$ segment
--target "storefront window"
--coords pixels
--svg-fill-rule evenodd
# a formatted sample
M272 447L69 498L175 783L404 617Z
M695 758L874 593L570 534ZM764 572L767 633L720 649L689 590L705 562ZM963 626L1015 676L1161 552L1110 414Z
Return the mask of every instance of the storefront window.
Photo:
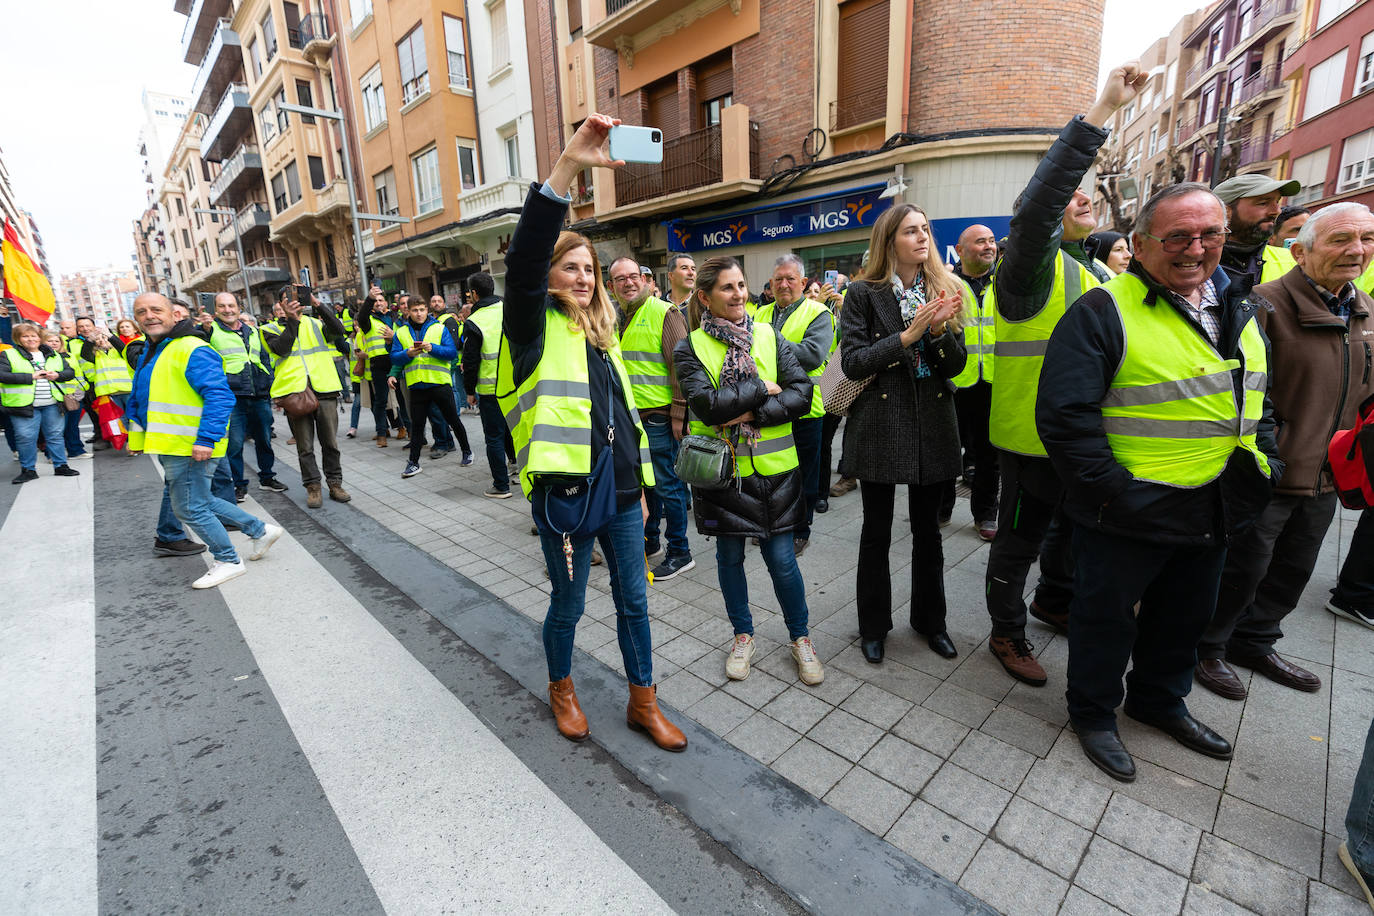
M860 274L863 255L868 246L867 240L798 249L797 253L802 259L805 266L807 281L816 280L824 283L825 271L834 270L854 280Z

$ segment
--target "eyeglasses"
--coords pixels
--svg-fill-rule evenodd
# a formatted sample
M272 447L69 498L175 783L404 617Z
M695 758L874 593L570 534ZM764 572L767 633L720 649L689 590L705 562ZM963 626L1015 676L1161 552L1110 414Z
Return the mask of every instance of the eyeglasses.
M1178 234L1161 238L1145 233L1141 233L1144 237L1154 240L1160 243L1165 252L1173 254L1181 253L1191 247L1194 241L1200 241L1204 250L1213 250L1223 246L1228 233L1224 230L1211 230L1195 236Z

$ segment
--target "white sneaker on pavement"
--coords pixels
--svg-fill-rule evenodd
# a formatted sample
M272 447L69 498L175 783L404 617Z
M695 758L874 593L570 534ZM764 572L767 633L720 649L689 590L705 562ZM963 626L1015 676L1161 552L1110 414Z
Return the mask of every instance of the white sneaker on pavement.
M824 678L824 673L822 665L817 656L810 637L801 637L790 644L791 648L791 653L797 666L799 679L808 686L815 686L821 684Z
M750 672L750 663L755 651L755 644L753 636L748 634L738 634L727 657L725 671L727 678L734 680L743 680L747 678Z
M242 560L234 563L215 561L207 573L193 582L192 587L196 589L203 589L215 587L240 576L246 573L246 567Z
M270 548L280 537L285 532L282 527L270 523L265 525L265 531L261 537L252 539L252 551L249 556L248 560L258 560L265 556Z

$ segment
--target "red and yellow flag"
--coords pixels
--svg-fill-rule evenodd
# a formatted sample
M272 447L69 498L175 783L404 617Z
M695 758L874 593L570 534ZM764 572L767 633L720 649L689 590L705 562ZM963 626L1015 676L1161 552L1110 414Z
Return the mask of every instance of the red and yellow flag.
M25 250L13 226L6 219L3 229L3 241L0 245L0 254L3 258L3 281L4 295L14 300L22 317L41 325L48 320L55 308L55 299L50 283Z

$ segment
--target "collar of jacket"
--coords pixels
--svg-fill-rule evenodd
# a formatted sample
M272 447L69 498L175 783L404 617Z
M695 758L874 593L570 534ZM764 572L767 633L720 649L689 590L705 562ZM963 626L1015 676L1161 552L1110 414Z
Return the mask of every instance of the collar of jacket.
M474 303L472 311L474 311L492 304L500 303L502 300L498 297L493 295L480 298Z
M1321 290L1302 271L1300 267L1290 271L1274 283L1282 288L1293 302L1299 324L1305 327L1330 326L1346 328L1346 322L1330 310ZM1367 298L1355 287L1355 294L1350 302L1351 318L1368 317Z
M1224 306L1236 304L1245 305L1248 301L1253 282L1247 277L1231 278L1219 265L1210 278L1216 291L1218 302ZM1144 300L1146 304L1153 305L1158 297L1162 296L1168 301L1179 294L1162 285L1149 274L1137 259L1133 259L1127 267L1127 272L1141 279L1146 285L1148 292ZM1250 303L1251 308L1255 307Z
M151 346L145 345L142 352L139 356L139 368L148 360L150 356L155 356L166 342L174 339L191 336L200 337L197 333L195 324L189 318L178 321L164 337L153 343L150 339Z

